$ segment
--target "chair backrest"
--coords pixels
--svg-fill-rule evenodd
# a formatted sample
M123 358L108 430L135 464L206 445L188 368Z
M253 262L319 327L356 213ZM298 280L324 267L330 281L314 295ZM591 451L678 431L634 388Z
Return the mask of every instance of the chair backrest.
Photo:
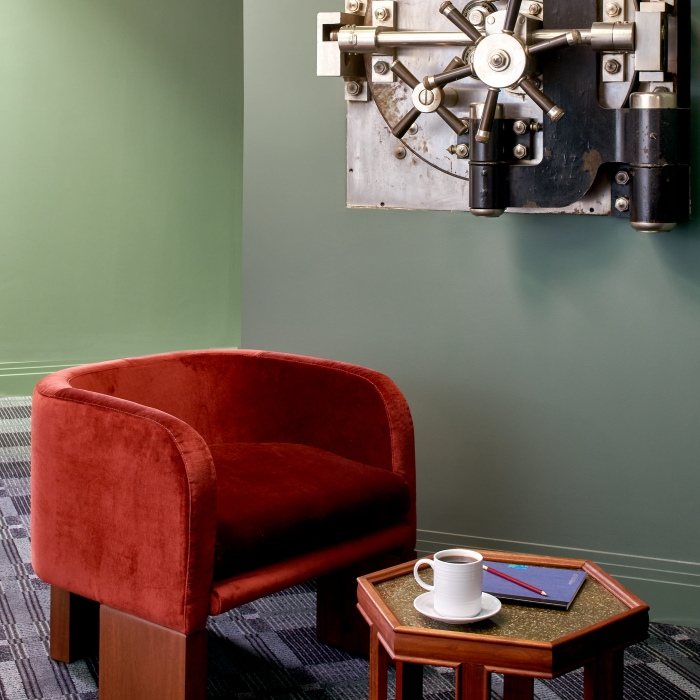
M284 442L312 445L373 466L396 470L396 460L407 460L413 469L413 432L409 409L402 394L388 377L372 370L342 363L278 353L233 350L179 353L111 362L63 371L53 377L64 377L70 387L112 396L160 410L176 417L193 427L209 445L230 442Z

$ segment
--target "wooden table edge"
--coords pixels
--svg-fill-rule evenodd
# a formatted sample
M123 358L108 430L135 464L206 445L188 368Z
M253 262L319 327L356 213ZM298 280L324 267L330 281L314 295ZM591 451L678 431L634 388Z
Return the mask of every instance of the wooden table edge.
M490 644L497 644L503 646L513 646L550 651L554 648L552 642L544 642L511 637L492 636L466 632L453 632L446 630L436 630L428 628L418 628L401 625L395 628L395 633L408 635L434 637L459 641L469 641Z
M640 608L650 609L648 605L626 588L594 562L586 561L582 568L590 576L604 586L607 590L624 603L631 609Z
M495 561L526 564L535 566L542 565L557 568L582 570L626 606L627 610L548 642L500 636L492 636L461 631L439 630L403 625L382 597L375 585L412 573L417 560L371 573L358 579L358 606L368 623L377 625L387 651L393 659L408 663L419 663L456 667L446 660L440 661L433 657L420 658L407 655L402 650L395 654L393 650L404 645L398 640L425 637L453 642L463 642L503 648L514 647L552 654L586 636L610 626L624 625L628 618L632 627L639 627L639 632L630 636L630 641L620 647L625 648L648 637L641 629L644 625L644 620L635 621L635 617L646 616L647 626L649 606L623 586L599 566L588 560L570 559L485 550L474 550ZM530 670L518 670L517 674L545 678L562 675L562 671L552 669L552 673ZM489 672L514 673L514 669L504 666L494 665L489 667ZM570 670L580 666L572 665Z

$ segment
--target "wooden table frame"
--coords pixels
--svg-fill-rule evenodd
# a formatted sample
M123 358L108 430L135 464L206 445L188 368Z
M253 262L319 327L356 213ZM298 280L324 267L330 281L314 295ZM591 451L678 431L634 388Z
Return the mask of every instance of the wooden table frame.
M490 673L504 673L504 700L533 700L534 678L553 678L584 666L584 700L622 700L623 676L623 653L625 648L648 637L648 606L591 561L488 551L482 555L492 561L583 570L627 606L628 610L583 629L549 642L542 642L403 626L378 593L375 584L412 573L415 561L358 578L358 608L370 627L370 700L387 700L387 670L390 659L396 664L396 700L419 700L422 696L422 665L453 667L456 673L456 700L490 700Z

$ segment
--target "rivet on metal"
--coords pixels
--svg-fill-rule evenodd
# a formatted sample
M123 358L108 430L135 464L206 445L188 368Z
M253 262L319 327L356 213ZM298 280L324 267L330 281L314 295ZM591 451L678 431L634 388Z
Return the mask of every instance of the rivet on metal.
M378 61L374 66L374 72L380 75L384 75L388 73L390 68L388 63L384 61Z
M620 213L628 211L629 207L629 202L628 198L624 197L618 197L615 203L615 207Z
M389 9L384 7L379 7L375 12L375 18L379 21L386 21L390 18L390 13Z
M409 129L407 133L412 136L418 133L418 126L417 124L413 124Z
M407 150L404 146L400 145L395 148L394 153L395 158L401 160L405 158L407 154Z

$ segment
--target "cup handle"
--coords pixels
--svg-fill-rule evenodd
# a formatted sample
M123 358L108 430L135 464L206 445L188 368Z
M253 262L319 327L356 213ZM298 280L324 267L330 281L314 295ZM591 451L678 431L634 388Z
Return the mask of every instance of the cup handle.
M433 560L427 559L421 559L415 564L414 569L414 576L418 584L425 589L429 591L434 590L434 586L426 583L420 578L418 569L420 565L424 564L428 564L434 570Z

